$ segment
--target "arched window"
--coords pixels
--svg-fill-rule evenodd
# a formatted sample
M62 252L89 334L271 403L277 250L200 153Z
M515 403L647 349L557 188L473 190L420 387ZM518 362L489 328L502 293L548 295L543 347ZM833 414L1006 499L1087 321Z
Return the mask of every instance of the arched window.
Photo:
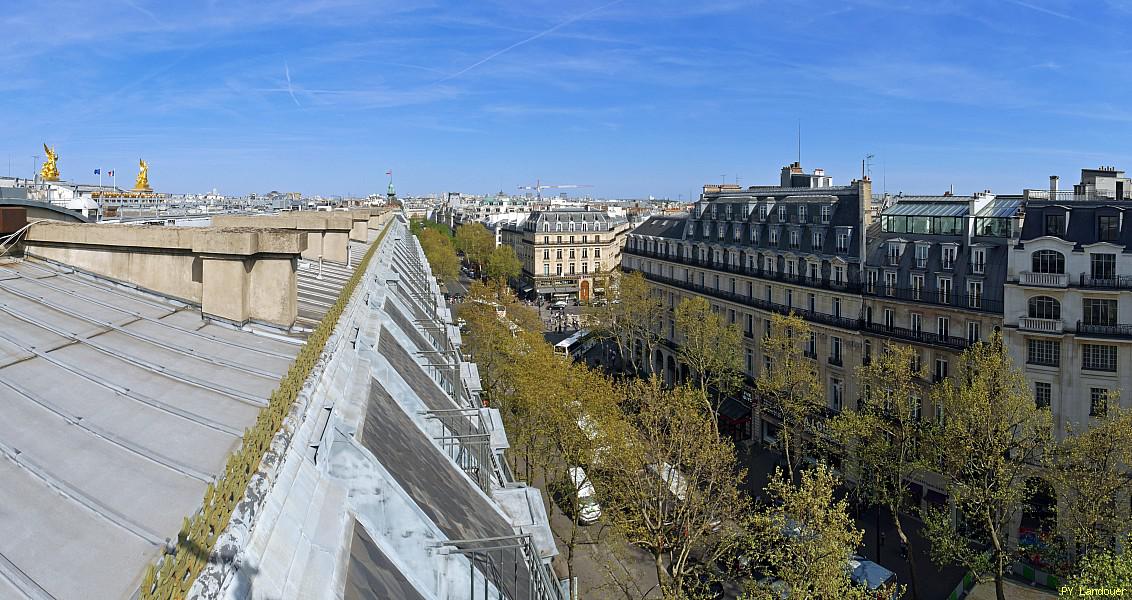
M1040 250L1032 254L1032 272L1038 273L1065 274L1065 257L1061 253L1051 250Z
M1028 316L1031 318L1054 319L1060 319L1060 303L1054 298L1046 296L1037 296L1029 299L1028 304Z

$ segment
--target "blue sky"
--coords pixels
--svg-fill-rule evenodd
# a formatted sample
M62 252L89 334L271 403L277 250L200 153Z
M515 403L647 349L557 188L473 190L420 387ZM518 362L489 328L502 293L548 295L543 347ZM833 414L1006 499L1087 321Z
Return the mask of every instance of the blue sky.
M893 192L938 193L953 184L961 194L984 189L1005 193L1046 185L1050 173L1075 182L1080 167L1112 164L1132 171L1132 2L1034 0L777 2L633 0L588 2L432 2L368 0L151 2L143 0L8 3L0 13L0 162L9 157L13 175L27 175L43 140L58 147L63 177L91 181L94 167L115 168L131 182L139 156L150 162L150 180L160 191L246 193L275 189L317 194L382 192L389 168L401 193L514 191L517 185L532 182L592 184L592 194L608 197L690 196L705 182L774 183L779 168L796 157L796 126L801 119L803 166L825 168L839 184L859 175L861 158L874 153L873 180Z

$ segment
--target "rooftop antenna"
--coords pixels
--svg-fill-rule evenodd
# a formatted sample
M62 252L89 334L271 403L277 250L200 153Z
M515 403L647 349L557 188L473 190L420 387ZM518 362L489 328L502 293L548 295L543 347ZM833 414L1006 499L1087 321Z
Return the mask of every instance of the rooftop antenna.
M797 124L797 161L800 166L801 164L801 122L799 117Z
M876 156L872 154L867 154L862 163L862 179L871 179L871 162Z

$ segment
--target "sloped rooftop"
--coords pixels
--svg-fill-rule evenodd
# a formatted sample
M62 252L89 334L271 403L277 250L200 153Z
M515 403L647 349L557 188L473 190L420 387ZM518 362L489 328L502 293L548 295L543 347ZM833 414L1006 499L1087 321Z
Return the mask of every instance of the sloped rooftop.
M302 345L299 341L237 329L202 319L199 310L51 264L24 261L0 263L0 401L6 410L0 428L0 533L0 598L129 598L135 593L145 566L157 556L166 539L175 537L184 517L198 510L207 482L217 475Z

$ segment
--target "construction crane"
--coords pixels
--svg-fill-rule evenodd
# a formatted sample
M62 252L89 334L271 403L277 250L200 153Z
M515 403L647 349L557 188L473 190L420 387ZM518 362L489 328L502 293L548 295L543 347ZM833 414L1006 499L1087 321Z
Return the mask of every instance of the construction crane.
M557 185L541 184L541 180L536 180L535 186L523 185L518 186L518 189L523 190L531 190L536 191L537 198L541 200L541 191L545 189L576 189L593 187L592 185L584 184L561 184Z

